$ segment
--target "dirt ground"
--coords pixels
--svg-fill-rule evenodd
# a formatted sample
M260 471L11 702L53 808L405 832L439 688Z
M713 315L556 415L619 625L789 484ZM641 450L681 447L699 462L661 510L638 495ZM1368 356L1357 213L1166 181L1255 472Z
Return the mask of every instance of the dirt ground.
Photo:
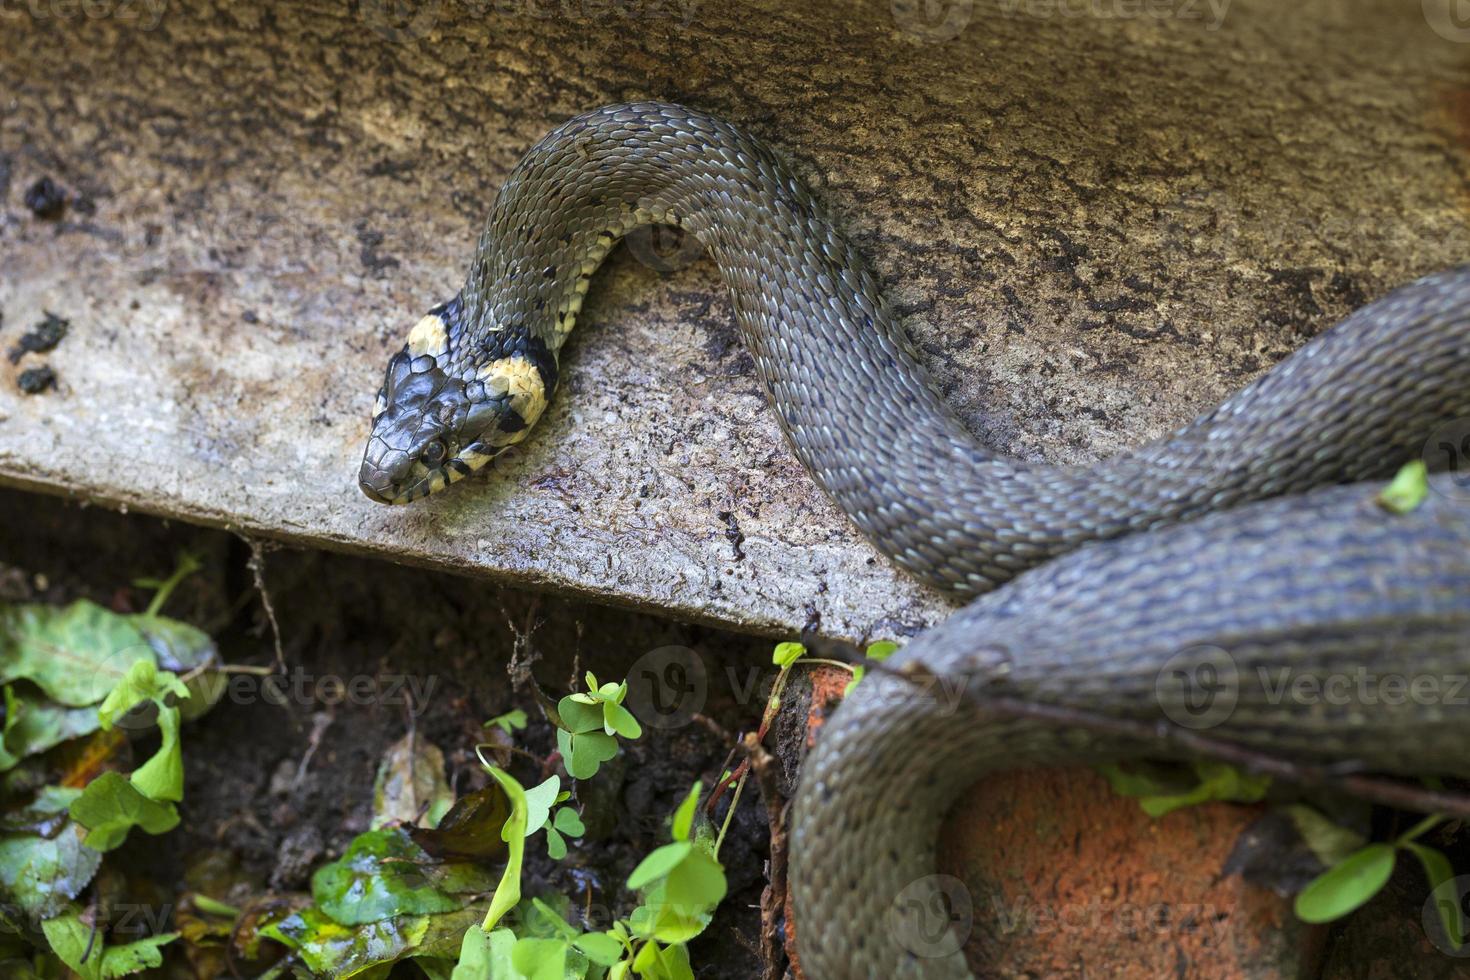
M513 655L529 660L538 682L553 698L569 691L571 678L590 668L602 679L664 677L670 658L694 664L676 704L654 691L659 710L645 716L645 733L584 787L588 833L562 862L547 859L537 837L528 848L526 893L561 892L596 922L604 908L624 915L635 903L621 884L640 858L668 839L667 818L697 778L709 788L728 764L729 743L715 727L733 735L757 725L771 677L769 641L495 588L453 576L323 553L276 550L264 555L264 580L279 627L289 684L282 699L251 683L235 685L209 714L187 726L183 736L186 783L180 828L162 837L135 836L125 849L130 867L144 871L165 907L204 866L235 865L229 873L257 895L307 890L312 869L335 857L370 823L374 775L385 750L412 729L444 751L454 789L463 793L486 782L474 754L484 720L519 706L532 718L518 744L544 756L556 745L528 690L517 691L506 669ZM275 658L272 631L252 578L250 545L229 534L4 490L0 502L0 598L58 603L85 596L119 611L141 611L151 593L132 584L136 578L168 575L183 548L202 556L205 568L182 584L164 611L212 633L227 664L267 665ZM759 905L768 850L765 809L752 784L740 803L721 853L731 888L712 925L690 947L697 974L715 980L759 976Z

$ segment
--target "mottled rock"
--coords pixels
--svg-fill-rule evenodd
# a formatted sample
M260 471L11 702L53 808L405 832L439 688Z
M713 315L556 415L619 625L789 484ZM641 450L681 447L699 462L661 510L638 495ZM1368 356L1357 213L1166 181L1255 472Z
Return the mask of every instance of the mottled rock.
M353 550L775 634L812 624L834 637L906 633L942 618L948 607L881 561L807 478L784 444L733 331L730 304L707 258L668 273L667 248L645 263L624 252L597 279L554 406L527 446L489 477L408 509L383 509L358 494L353 479L382 365L421 313L456 290L496 187L518 157L554 123L596 104L645 96L680 100L737 120L776 145L817 188L872 260L944 391L987 444L1027 458L1081 463L1164 432L1217 400L1363 300L1470 253L1464 206L1467 99L1454 23L1407 3L1066 3L1037 0L944 3L464 2L342 4L124 4L103 13L9 10L0 60L0 153L9 189L0 212L0 305L14 325L60 309L77 327L53 358L64 389L36 399L0 385L0 480L317 546ZM46 176L88 205L43 223L27 212L19 191Z

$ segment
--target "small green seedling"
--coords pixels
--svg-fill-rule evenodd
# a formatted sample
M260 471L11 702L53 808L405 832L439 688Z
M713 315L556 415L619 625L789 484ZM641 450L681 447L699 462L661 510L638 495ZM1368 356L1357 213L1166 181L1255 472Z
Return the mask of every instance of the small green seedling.
M1430 815L1392 841L1370 843L1349 854L1309 883L1295 898L1295 912L1301 920L1311 923L1323 923L1338 919L1361 907L1379 892L1391 877L1399 852L1408 851L1420 861L1433 894L1455 877L1453 869L1445 855L1436 849L1418 842L1418 838L1445 820L1443 815ZM1436 901L1436 905L1444 935L1457 951L1464 946L1467 939L1466 918L1459 901Z
M617 752L617 735L633 741L642 735L642 727L622 703L627 694L627 683L599 685L594 673L586 673L588 691L564 696L556 706L560 721L557 732L558 746L568 773L575 779L590 779L603 763L613 758Z

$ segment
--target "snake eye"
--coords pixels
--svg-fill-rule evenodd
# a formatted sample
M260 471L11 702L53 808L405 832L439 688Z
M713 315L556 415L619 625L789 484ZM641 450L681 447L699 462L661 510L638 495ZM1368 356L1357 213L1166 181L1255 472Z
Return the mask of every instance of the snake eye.
M423 464L430 467L438 466L445 459L446 451L443 440L434 440L426 445L421 454L420 459Z

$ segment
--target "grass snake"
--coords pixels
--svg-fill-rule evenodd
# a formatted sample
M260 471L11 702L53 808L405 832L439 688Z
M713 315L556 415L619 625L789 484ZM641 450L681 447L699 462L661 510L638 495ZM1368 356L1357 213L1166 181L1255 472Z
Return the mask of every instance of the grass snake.
M1470 267L1422 278L1353 313L1217 407L1160 441L1083 468L1022 463L986 450L940 396L864 260L801 180L763 142L721 119L673 104L637 103L598 108L558 126L522 159L502 186L461 292L420 319L388 366L359 478L365 494L384 503L408 503L464 477L524 438L557 386L559 351L580 311L591 275L623 235L647 223L679 224L711 253L730 289L740 329L780 423L801 461L872 543L916 578L973 602L907 645L898 657L966 689L1154 724L1209 725L1213 736L1283 754L1406 774L1470 774L1470 713L1449 701L1313 703L1280 695L1282 672L1319 681L1350 670L1446 679L1470 673L1470 490L1452 474L1436 474L1422 506L1394 514L1375 502L1380 481L1470 416ZM946 807L984 772L1007 766L1067 764L1158 753L1161 745L1017 718L886 674L869 676L827 724L803 769L793 814L791 875L800 961L808 978L970 977L957 937L930 921L948 886L935 872L935 834ZM1202 671L1214 679L1215 701L1199 702Z

